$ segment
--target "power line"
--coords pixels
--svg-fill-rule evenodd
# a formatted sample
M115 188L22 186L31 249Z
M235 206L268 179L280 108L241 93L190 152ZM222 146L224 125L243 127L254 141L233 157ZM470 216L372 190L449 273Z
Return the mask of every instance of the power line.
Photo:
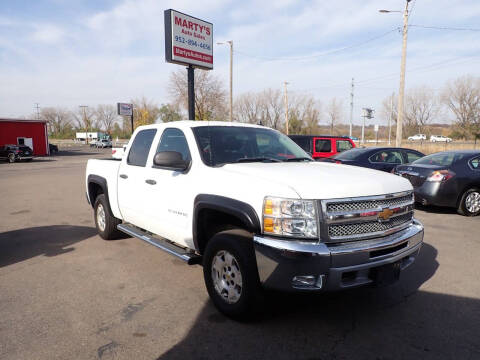
M429 29L442 30L461 31L468 31L479 32L480 30L480 29L476 28L460 28L456 27L436 26L421 25L413 24L412 24L408 26L411 27L415 27Z
M377 36L368 39L362 42L353 44L348 46L312 55L297 57L266 57L254 55L235 50L235 53L248 57L256 58L261 60L270 61L292 61L305 60L312 59L337 53L343 51L358 47L368 43L384 37L390 34L399 30L400 28L396 27L388 31Z

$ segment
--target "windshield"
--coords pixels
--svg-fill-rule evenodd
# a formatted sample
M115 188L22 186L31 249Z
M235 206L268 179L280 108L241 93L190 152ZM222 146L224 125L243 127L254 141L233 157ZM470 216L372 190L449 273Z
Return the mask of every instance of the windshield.
M356 148L352 149L351 149L338 154L334 156L335 159L342 160L354 160L363 154L367 149L363 149Z
M456 161L460 160L466 156L465 154L448 152L442 153L437 153L426 156L415 161L411 164L422 164L431 165L444 166L448 166L452 165Z
M201 126L192 129L196 139L203 162L209 166L215 166L232 163L263 161L267 162L290 161L312 161L311 157L294 142L288 137L276 131L269 129L249 127L221 126Z

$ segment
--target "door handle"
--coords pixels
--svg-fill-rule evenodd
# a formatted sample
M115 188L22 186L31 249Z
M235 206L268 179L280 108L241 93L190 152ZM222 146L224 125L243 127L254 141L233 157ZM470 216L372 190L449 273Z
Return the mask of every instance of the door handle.
M126 179L128 178L128 175L124 174L120 174L119 176L121 177L119 178Z
M150 185L155 185L156 183L156 181L154 180L149 179L145 180L146 183Z

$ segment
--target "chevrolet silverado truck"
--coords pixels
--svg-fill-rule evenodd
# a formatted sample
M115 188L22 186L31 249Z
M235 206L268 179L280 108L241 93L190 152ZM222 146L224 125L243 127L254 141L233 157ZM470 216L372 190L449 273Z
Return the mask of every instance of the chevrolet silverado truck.
M86 198L93 208L95 224L99 235L106 240L117 238L122 232L147 242L190 264L201 264L207 291L216 307L229 317L240 318L257 313L264 289L319 292L347 289L370 284L384 285L398 280L401 272L415 261L423 241L423 227L414 217L413 187L408 180L394 175L364 168L316 162L288 137L277 131L260 126L237 123L197 121L181 121L143 126L136 129L121 161L89 159L86 170Z

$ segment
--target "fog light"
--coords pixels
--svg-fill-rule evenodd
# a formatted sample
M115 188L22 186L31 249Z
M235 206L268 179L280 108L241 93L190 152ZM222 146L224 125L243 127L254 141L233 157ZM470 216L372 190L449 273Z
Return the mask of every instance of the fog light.
M322 288L324 275L317 276L311 275L305 275L303 276L297 276L293 277L292 282L292 286L293 288L302 289L315 289L317 290Z

